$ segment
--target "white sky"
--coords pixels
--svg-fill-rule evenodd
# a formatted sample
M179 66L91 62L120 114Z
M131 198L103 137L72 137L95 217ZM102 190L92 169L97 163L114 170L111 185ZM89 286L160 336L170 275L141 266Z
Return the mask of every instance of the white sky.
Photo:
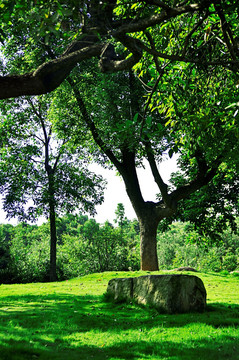
M98 165L90 166L90 170L102 175L108 182L107 188L105 191L105 200L103 204L96 207L97 213L95 218L98 223L103 223L108 219L112 224L115 217L115 212L118 203L123 203L125 210L125 214L128 219L132 219L136 218L136 215L126 193L124 183L120 176L116 176L116 170L107 170ZM140 184L142 191L143 196L145 201L156 201L156 195L159 191L154 181L148 165L145 169L137 169ZM176 161L178 159L174 158L165 161L159 164L158 168L161 175L164 181L167 182L169 178L171 173L177 170ZM5 214L0 206L0 223L7 223L16 224L18 223L16 219L6 220ZM38 223L42 223L42 218Z

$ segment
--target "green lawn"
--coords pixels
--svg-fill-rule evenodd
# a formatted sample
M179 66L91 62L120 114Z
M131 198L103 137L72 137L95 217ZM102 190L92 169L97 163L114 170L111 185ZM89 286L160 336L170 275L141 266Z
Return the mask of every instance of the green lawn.
M139 276L143 274L139 272L115 273L109 273L95 274L63 282L16 285L0 285L0 360L53 359L71 360L90 359L112 359L116 360L129 359L138 360L142 359L193 360L207 359L214 360L239 360L239 277L231 275L206 274L202 273L195 274L204 281L208 296L208 310L201 314L168 315L160 314L153 309L136 306L135 304L115 304L104 301L103 294L106 290L108 280L114 277Z

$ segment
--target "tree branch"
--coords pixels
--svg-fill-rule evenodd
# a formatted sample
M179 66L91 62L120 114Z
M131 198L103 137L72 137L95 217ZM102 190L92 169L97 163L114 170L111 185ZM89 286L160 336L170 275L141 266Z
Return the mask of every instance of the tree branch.
M22 75L0 76L0 99L3 99L25 95L38 95L47 93L57 88L68 75L78 62L87 59L89 59L95 56L100 56L102 50L105 44L99 43L90 46L58 58L47 62L38 67L34 72Z
M152 49L156 49L156 47L153 39L151 35L147 30L145 33L145 34L150 44ZM158 59L159 58L155 55L153 55L153 57L155 64L157 70L159 74L162 72Z
M176 61L190 63L197 64L210 65L214 66L216 65L228 67L235 67L239 68L239 60L232 60L228 59L228 61L219 61L221 60L215 61L217 60L213 61L202 62L201 59L188 58L184 56L167 54L161 52L155 49L150 48L142 41L138 39L134 39L137 43L138 47L141 47L141 49L152 55L155 55L161 58L170 60L174 62Z
M52 172L52 168L50 164L49 163L49 144L51 137L51 128L48 136L44 120L39 112L37 111L35 106L32 100L28 98L28 102L31 106L33 110L33 111L40 121L44 137L44 140L42 140L45 150L45 168L48 174Z
M170 209L171 207L171 200L168 194L168 188L167 184L165 184L158 170L156 163L155 158L152 151L150 144L148 144L150 143L146 144L146 149L147 157L153 176L156 183L157 184L162 196L164 202Z
M189 33L186 37L185 39L184 46L182 53L183 58L184 57L186 52L189 41L189 40L193 34L203 23L207 18L209 16L209 12L207 11L205 15L194 27Z
M235 49L237 50L236 42L235 41L233 37L232 32L229 25L227 21L224 13L222 8L221 1L214 2L215 8L218 15L220 19L222 32L225 42L233 60L236 61L237 59L237 57L235 53Z
M116 38L127 33L133 33L143 31L152 26L158 25L169 19L174 18L185 13L191 13L197 11L208 9L209 4L210 5L211 1L204 0L199 3L191 4L186 5L173 8L170 8L165 11L165 10L158 14L154 14L146 18L141 19L136 22L127 23L122 25L119 29L112 31L111 35Z
M214 161L213 165L210 169L208 165L207 165L202 153L200 150L197 150L195 154L196 159L198 164L198 172L197 176L192 182L173 191L169 196L171 199L173 204L175 204L179 201L187 197L192 193L198 190L202 187L208 184L213 178L216 174L219 166L222 160L221 156L220 156Z
M147 112L153 96L157 88L159 83L163 76L165 68L167 67L169 63L166 64L161 68L159 64L158 59L156 55L153 55L154 60L156 67L157 70L159 74L149 96L148 100L145 107L143 115L142 120L140 131L140 137L142 137L143 128L145 123L146 118L146 114ZM155 50L155 45L152 37L150 33L146 31L145 33L147 38L148 38L151 48Z
M134 38L124 34L121 34L117 36L114 37L123 44L132 54L131 56L127 58L122 60L112 59L109 57L104 57L102 55L99 64L100 68L102 72L114 72L126 70L130 69L141 59L142 55L142 50L137 45L137 43Z
M101 138L96 127L89 114L87 110L84 102L73 80L69 77L68 76L67 80L73 91L78 105L82 114L83 117L88 127L89 128L96 143L112 162L120 172L122 166L121 164L114 155L112 151L108 148Z

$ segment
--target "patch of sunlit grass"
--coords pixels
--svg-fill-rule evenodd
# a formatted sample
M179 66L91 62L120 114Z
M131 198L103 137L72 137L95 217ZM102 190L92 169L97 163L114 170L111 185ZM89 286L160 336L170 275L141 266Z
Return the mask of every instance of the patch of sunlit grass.
M103 295L106 290L108 281L114 277L124 277L146 275L141 272L108 272L110 273L94 274L64 282L15 285L0 285L0 360L48 359L68 359L73 360L84 359L110 359L114 360L131 359L136 360L147 359L188 360L213 359L237 360L239 352L239 334L238 330L239 320L239 278L226 275L196 273L204 282L208 296L208 310L200 314L195 313L172 315L160 314L154 309L144 307L133 304L116 304L104 301Z

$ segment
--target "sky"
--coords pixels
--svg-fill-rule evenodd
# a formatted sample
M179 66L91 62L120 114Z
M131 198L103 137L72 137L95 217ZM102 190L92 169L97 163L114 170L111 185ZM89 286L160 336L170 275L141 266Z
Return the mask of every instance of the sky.
M115 212L118 203L123 203L125 210L125 216L131 220L137 217L136 216L125 189L124 183L121 177L116 175L116 171L104 169L99 165L96 164L91 166L90 170L103 176L107 180L108 184L104 194L105 199L103 204L96 206L97 215L94 217L97 222L102 224L107 220L114 224ZM137 170L143 197L145 201L156 201L156 195L159 191L154 181L150 171L149 166L145 163L145 169L139 169ZM159 164L158 169L164 181L167 182L171 173L177 170L176 159L174 156L172 159L166 160ZM18 223L17 219L7 220L1 206L0 211L0 223L10 223L14 225ZM41 219L37 222L40 224L45 220Z

